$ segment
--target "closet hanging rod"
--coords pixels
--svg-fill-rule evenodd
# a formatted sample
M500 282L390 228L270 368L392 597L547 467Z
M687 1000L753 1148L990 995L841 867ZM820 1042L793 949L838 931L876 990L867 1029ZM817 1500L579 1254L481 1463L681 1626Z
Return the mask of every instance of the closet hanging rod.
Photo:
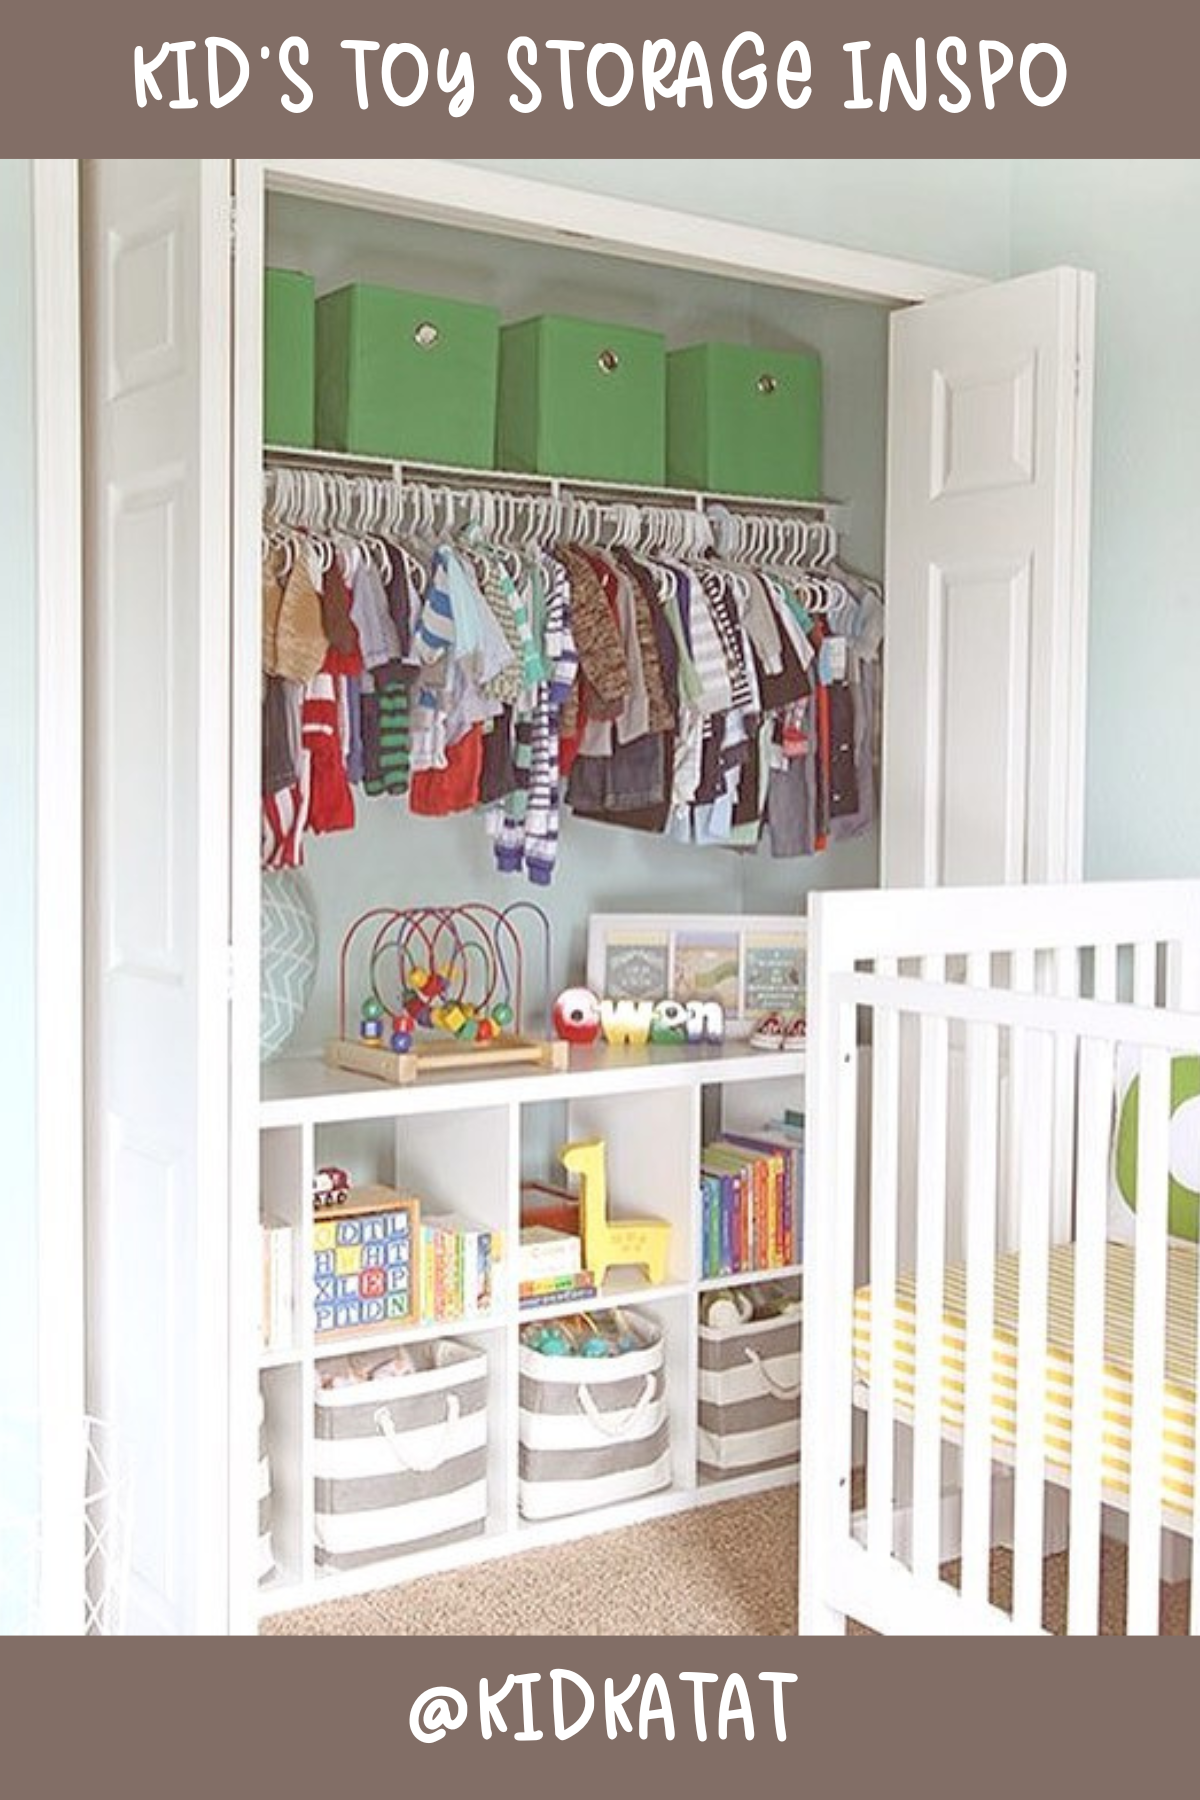
M554 498L575 496L665 504L702 512L711 504L732 512L740 510L833 521L846 510L846 502L830 499L802 500L581 479L515 471L469 468L318 449L265 446L263 453L264 466L350 475L390 475L402 486L408 481L459 487L493 488Z

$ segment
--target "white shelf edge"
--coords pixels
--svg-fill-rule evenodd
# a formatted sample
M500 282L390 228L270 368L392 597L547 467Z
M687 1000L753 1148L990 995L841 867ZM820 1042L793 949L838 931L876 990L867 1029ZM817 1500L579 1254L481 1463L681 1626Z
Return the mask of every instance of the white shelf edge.
M519 1325L548 1321L578 1313L586 1314L612 1310L623 1307L639 1307L687 1297L693 1291L693 1284L686 1280L641 1287L632 1286L603 1289L593 1297L518 1310Z
M501 1330L513 1324L515 1316L510 1308L496 1310L484 1317L420 1322L358 1333L324 1340L315 1335L311 1349L304 1354L306 1358L315 1362L323 1362L340 1355L359 1355L375 1350L386 1350L443 1337L456 1337Z
M803 1276L803 1265L798 1262L781 1267L743 1271L733 1274L701 1277L695 1285L698 1292L702 1293L749 1284L788 1279Z
M581 1539L706 1506L745 1498L799 1482L797 1463L747 1476L700 1480L637 1500L544 1522L520 1522L515 1531L492 1532L431 1551L416 1551L349 1570L315 1576L311 1582L289 1582L276 1576L257 1590L259 1618L407 1584L418 1579L536 1549Z
M454 1079L419 1081L403 1087L360 1081L330 1069L317 1056L264 1066L267 1085L289 1066L316 1090L263 1095L259 1104L260 1130L269 1130L450 1111L467 1111L509 1104L526 1105L600 1095L760 1081L803 1080L807 1059L805 1050L762 1052L731 1044L718 1052L666 1057L650 1052L610 1052L603 1063L576 1061L565 1071L466 1074Z

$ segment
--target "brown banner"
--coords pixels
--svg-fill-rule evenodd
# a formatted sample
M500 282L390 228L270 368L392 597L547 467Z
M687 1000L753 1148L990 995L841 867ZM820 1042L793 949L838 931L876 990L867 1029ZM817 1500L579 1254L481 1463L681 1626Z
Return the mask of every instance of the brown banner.
M0 132L5 149L18 154L620 155L952 156L1185 154L1194 147L1194 72L1200 25L1195 9L1148 0L1131 14L1107 14L1077 0L844 0L837 7L727 6L716 0L616 0L592 11L550 0L487 7L448 0L435 7L399 8L382 0L262 0L254 7L184 0L112 0L105 6L24 8L10 20L0 78Z
M114 1786L131 1800L181 1793L296 1796L403 1792L407 1797L538 1794L561 1800L620 1796L835 1795L1006 1796L1064 1791L1098 1797L1137 1794L1157 1767L1164 1780L1185 1781L1193 1675L1181 1655L1160 1649L1135 1680L1102 1649L1067 1652L994 1643L848 1641L839 1645L772 1639L518 1638L243 1644L26 1644L0 1657L0 1712L6 1793L60 1795ZM433 1742L421 1742L409 1725L414 1701L435 1686L463 1696L463 1723ZM553 1670L560 1670L563 1729L570 1730L592 1694L594 1709L583 1730L556 1736ZM516 1677L482 1733L479 1682L494 1696ZM605 1704L605 1682L624 1698L621 1715ZM774 1692L783 1694L783 1740L775 1724ZM698 1731L695 1693L703 1693L704 1739ZM721 1701L728 1694L724 1738L720 1729Z

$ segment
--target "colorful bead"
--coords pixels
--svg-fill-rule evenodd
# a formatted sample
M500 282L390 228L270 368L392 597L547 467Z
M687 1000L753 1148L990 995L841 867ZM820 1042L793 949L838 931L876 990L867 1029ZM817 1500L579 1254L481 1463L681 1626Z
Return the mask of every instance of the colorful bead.
M391 1051L402 1055L410 1050L412 1045L412 1036L408 1031L393 1031L390 1041Z
M394 1030L407 1032L411 1034L415 1029L415 1020L413 1015L407 1008L394 1017L393 1024Z
M477 1038L480 1043L487 1043L499 1035L499 1028L491 1019L485 1018L477 1021Z
M477 1039L479 1031L479 1023L473 1018L467 1017L457 1031L455 1035L466 1041L473 1041Z
M382 1024L378 1018L363 1019L360 1028L360 1034L363 1039L370 1041L379 1040L382 1036Z
M369 996L362 1002L361 1014L364 1021L379 1021L384 1015L384 1008L381 1002L374 996Z
M507 1003L501 1002L492 1008L491 1018L500 1029L507 1028L513 1021L513 1010Z

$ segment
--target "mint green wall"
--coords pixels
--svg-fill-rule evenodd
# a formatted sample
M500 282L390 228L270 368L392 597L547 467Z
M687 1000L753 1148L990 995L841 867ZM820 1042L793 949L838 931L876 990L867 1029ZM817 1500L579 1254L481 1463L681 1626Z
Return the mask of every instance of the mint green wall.
M1197 732L1200 637L1196 535L1200 466L1200 161L1065 161L1018 163L1014 180L1013 271L1069 262L1095 270L1098 275L1086 844L1086 873L1093 878L1200 874L1200 739Z
M1003 159L731 159L647 159L471 160L475 166L807 236L827 242L997 277L1008 272L1011 162Z
M28 160L0 160L0 388L0 537L5 553L3 653L0 657L0 838L4 848L4 891L0 911L0 990L5 1017L0 1036L0 1141L5 1169L0 1191L0 1465L0 1510L24 1510L17 1485L33 1472L19 1465L19 1448L4 1430L3 1414L32 1407L36 1390L36 1245L34 1111L34 788L36 645L33 479L31 168Z

